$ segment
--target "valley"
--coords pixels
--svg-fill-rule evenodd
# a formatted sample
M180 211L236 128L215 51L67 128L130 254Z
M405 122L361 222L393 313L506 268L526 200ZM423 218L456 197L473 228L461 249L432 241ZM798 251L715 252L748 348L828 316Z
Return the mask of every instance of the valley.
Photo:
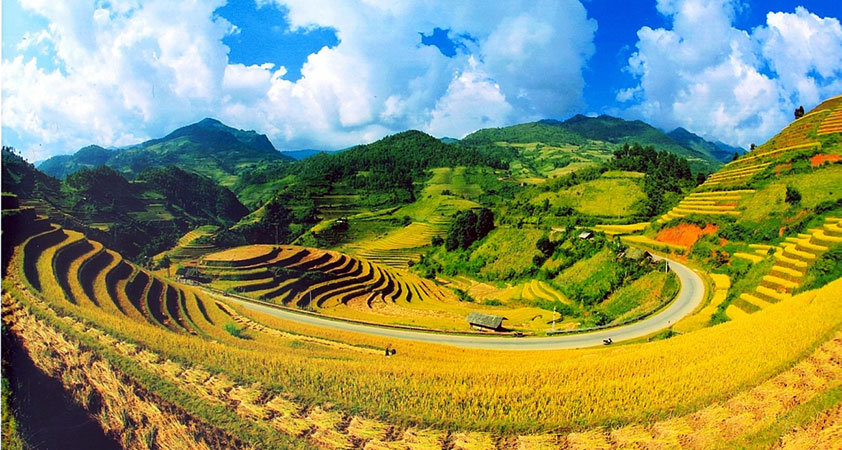
M565 448L761 448L807 441L832 448L837 436L816 432L837 424L842 374L842 133L838 126L842 96L825 100L753 150L726 161L734 152L680 129L667 134L640 121L584 116L483 130L446 142L419 131L405 131L362 146L292 160L274 149L265 136L207 119L138 146L112 150L91 148L33 167L11 149L3 150L3 331L97 423L103 435L125 448L524 449ZM184 156L204 147L202 159Z

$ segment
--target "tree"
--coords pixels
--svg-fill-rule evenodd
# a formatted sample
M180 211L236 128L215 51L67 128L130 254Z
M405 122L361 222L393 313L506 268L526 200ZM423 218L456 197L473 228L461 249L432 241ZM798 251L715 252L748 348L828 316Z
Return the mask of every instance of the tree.
M494 217L492 212L486 208L482 208L476 212L472 210L464 211L460 212L455 215L451 224L444 242L446 250L451 251L459 248L466 249L476 241L486 236L494 227Z
M556 245L546 235L542 235L538 240L536 244L537 249L545 256L543 257L549 258L554 253Z
M785 196L785 202L791 205L796 205L800 203L802 197L799 191L798 191L793 187L787 185Z
M289 224L291 220L291 213L289 209L281 203L280 198L276 198L264 205L264 214L258 226L259 240L265 243L267 242L277 244L287 240L289 233Z
M480 239L488 234L494 227L494 216L491 210L487 208L481 208L477 214L477 239Z
M167 277L171 277L170 269L171 267L171 261L168 255L164 255L160 261L158 265L162 268L166 268L167 270Z

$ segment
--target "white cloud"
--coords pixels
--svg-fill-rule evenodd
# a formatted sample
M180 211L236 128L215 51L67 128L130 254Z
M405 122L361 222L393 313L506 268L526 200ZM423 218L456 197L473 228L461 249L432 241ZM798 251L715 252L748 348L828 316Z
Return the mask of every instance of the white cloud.
M52 45L62 71L46 71L35 61L7 55L3 62L3 126L22 136L21 150L33 159L72 151L85 144L115 145L160 136L176 127L212 115L234 126L266 132L278 147L344 147L412 127L458 137L480 126L499 126L540 117L563 116L582 108L583 68L594 51L593 38L597 26L578 0L538 1L525 4L479 1L336 2L324 0L258 0L259 5L286 9L292 32L322 27L335 28L340 44L311 54L301 69L302 77L294 82L285 78L284 60L253 65L231 64L222 38L239 30L213 13L225 0L187 2L116 0L96 5L49 0L20 0L23 7L44 16L50 23L41 45ZM451 30L451 36L471 35L457 55L449 59L433 47L420 45L420 32L429 33L435 27Z
M507 102L498 85L477 67L476 61L471 57L470 68L453 79L448 88L446 93L437 103L432 113L432 118L425 128L429 132L435 135L461 138L470 131L498 125L505 122L513 107Z
M733 23L741 3L727 0L659 0L657 9L672 20L672 29L641 28L638 32L637 50L629 60L628 70L640 81L635 87L618 91L617 100L630 103L624 114L631 116L640 116L664 128L682 126L704 136L747 147L752 143L760 144L782 128L792 119L792 109L802 104L809 109L825 98L837 95L842 87L842 33L838 19L819 17L798 6L794 13L775 12L767 14L767 23L750 31L735 29Z

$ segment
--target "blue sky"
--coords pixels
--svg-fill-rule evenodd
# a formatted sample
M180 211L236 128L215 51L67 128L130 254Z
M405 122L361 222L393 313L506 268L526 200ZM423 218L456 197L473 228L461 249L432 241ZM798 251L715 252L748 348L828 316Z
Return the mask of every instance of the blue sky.
M608 114L647 121L668 131L679 125L707 138L744 146L762 142L788 123L795 105L811 107L824 98L842 94L842 1L646 0L540 0L524 4L480 1L334 2L323 0L207 0L186 4L157 0L101 0L75 3L38 0L2 0L3 145L14 145L33 161L73 151L85 145L124 146L163 135L177 127L211 116L238 127L266 133L278 149L337 148L369 141L409 128L457 138L477 129L547 118L563 119L577 113Z

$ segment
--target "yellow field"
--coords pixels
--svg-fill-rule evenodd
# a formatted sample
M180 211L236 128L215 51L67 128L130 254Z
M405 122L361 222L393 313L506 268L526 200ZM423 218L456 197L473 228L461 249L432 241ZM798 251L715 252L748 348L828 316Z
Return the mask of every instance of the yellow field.
M237 247L208 255L202 259L207 264L222 265L229 262L239 262L244 260L259 259L268 259L275 249L275 247L270 245L253 245L249 246Z
M726 300L727 294L731 284L728 276L721 274L711 274L708 276L713 280L714 286L713 295L709 303L699 311L692 315L685 318L674 325L673 330L680 332L685 333L701 329L709 324L712 316L717 310L719 306Z
M145 320L141 322L102 304L111 301L107 292L96 302L69 303L58 286L42 288L43 296L52 303L100 324L104 330L183 361L199 361L211 368L312 399L315 393L342 406L372 412L373 405L386 405L382 412L397 424L407 421L495 429L501 426L519 429L546 429L602 423L609 420L634 421L648 415L691 408L736 391L766 377L808 352L842 321L842 280L821 290L796 296L743 319L652 344L622 346L608 349L536 353L465 350L369 337L362 337L299 326L231 306L238 314L269 328L341 341L350 346L395 344L400 353L391 359L318 343L303 352L276 351L272 349L300 347L301 343L258 328L249 328L250 341L228 336L220 328L228 314L201 292L174 284L176 296L161 294L160 303L151 302L151 296L139 306ZM45 283L53 267L45 263L54 252L48 250L39 255L38 268ZM320 358L316 355L341 355L342 362ZM61 280L67 275L53 273L53 278ZM169 304L169 299L185 299ZM67 238L59 246L68 246ZM127 285L127 295L134 291Z
M650 225L650 222L643 222L639 223L620 225L596 225L593 229L604 233L609 236L614 236L630 234L643 231L646 227Z

